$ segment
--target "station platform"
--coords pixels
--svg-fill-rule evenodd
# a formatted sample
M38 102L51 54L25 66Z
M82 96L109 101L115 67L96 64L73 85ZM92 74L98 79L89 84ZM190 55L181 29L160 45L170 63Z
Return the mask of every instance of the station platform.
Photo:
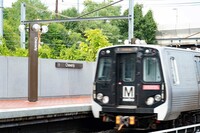
M30 102L26 99L0 99L0 121L7 121L10 119L20 119L29 117L37 117L42 118L42 116L50 117L48 116L56 117L56 115L62 114L66 116L67 115L73 115L84 112L91 112L91 96L72 96L68 97L59 97L45 98L41 98L36 102Z

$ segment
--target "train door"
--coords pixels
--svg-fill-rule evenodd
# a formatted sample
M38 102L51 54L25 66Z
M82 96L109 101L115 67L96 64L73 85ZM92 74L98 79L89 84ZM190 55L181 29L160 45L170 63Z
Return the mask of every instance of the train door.
M194 59L195 63L196 74L198 87L198 92L200 92L200 56L195 56L195 61ZM199 95L199 107L200 105L200 93Z
M116 80L117 84L116 88L117 100L118 105L136 105L136 94L137 92L135 78L136 80L136 54L130 53L123 54L119 53L121 54L117 54L117 74L116 74L117 76Z

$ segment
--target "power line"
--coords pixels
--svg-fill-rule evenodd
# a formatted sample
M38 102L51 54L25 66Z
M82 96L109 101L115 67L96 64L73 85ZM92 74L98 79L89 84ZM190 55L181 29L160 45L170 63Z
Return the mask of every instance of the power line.
M108 7L123 1L124 0L121 0L114 2L107 5L94 10L90 12L77 17L78 18L83 18L81 17L86 16L93 13Z
M182 2L180 3L178 2L174 3L176 2L169 3L168 1L168 3L157 1L160 3L149 3L149 0L147 4L146 2L148 1L142 2L143 1L139 1L135 3L143 4L145 6L167 6L167 7L171 6L169 7L174 6L199 6L200 4L200 2Z
M58 14L56 15L66 18L72 18L65 15L58 13L53 12L49 10L45 10L38 8L34 6L32 6L28 4L26 4L27 6L31 8L36 10L37 12L38 10L42 11L54 14Z

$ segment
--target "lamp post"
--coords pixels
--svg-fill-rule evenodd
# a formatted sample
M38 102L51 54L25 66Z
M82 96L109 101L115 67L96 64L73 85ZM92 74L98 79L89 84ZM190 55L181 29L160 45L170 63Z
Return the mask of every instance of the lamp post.
M48 31L48 27L46 26L41 26L35 23L29 23L29 28L28 26L29 34L29 40L28 47L29 51L28 64L28 101L30 102L34 102L38 101L38 46L40 42L40 37L41 33L46 33ZM20 31L22 31L26 29L26 26L24 25L20 25L19 28Z
M33 102L39 101L38 100L38 46L39 42L38 33L40 30L40 26L37 24L30 23L29 26L29 47L28 45L29 50L28 65L28 101Z

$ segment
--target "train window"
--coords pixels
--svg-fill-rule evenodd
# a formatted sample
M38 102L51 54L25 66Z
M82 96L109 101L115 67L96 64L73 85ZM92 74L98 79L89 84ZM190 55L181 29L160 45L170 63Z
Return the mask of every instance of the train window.
M98 70L98 73L97 80L106 81L112 80L111 79L111 58L106 57L104 58L100 58Z
M198 56L196 56L195 59L195 63L196 69L195 67L196 72L196 76L197 76L198 83L200 83L200 57Z
M146 57L145 59L144 57L143 64L143 80L147 82L160 82L161 80L161 76L160 72L159 63L158 59L154 57Z
M120 68L119 66L120 72L120 76L124 82L133 82L135 79L135 71L136 67L135 65L136 59L135 54L122 54L120 60Z
M176 85L180 83L179 79L177 66L176 61L174 57L171 57L170 60L171 67L172 73L173 83Z

